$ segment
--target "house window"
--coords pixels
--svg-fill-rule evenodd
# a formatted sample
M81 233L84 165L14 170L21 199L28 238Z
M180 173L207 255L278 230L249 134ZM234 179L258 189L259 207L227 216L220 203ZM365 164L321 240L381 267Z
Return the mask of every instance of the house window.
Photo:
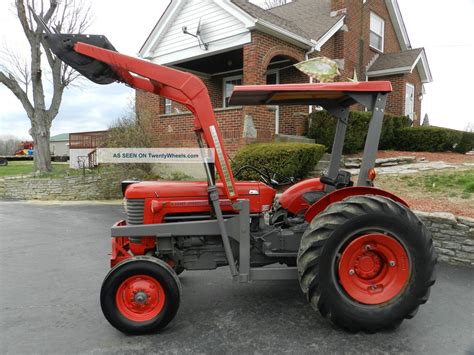
M233 91L234 86L237 85L242 85L242 81L243 77L242 75L238 75L240 76L227 77L223 79L223 107L229 107L228 103Z
M375 49L379 51L383 52L384 46L384 20L380 17L374 13L370 13L370 46Z
M165 98L164 111L165 114L171 114L172 112L172 101L169 99Z
M406 82L405 102L405 115L410 117L413 121L414 117L415 97L415 87L413 84L407 83Z

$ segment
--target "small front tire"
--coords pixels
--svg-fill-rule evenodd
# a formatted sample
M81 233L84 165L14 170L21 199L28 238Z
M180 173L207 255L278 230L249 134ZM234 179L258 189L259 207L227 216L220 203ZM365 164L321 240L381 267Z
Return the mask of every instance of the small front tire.
M179 279L176 274L168 264L159 259L151 257L141 257L137 256L124 261L110 270L102 285L100 298L102 311L111 325L122 332L128 334L144 334L158 331L164 328L175 316L179 308L181 291Z

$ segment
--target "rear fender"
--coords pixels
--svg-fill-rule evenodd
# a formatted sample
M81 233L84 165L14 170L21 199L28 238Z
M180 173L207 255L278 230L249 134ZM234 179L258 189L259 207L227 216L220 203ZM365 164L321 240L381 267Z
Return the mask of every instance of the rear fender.
M377 195L387 197L408 207L408 204L404 200L397 196L389 192L377 188L371 187L355 186L357 187L350 187L336 190L328 194L319 200L315 203L306 211L305 216L305 221L311 222L315 216L316 216L326 209L330 204L340 201L346 198L351 196L364 195Z

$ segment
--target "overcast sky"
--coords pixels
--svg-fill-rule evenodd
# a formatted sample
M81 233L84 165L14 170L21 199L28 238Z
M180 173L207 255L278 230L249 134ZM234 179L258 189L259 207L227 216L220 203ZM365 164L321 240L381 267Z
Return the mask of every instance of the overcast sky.
M423 100L423 114L428 113L432 125L461 129L474 122L474 114L468 103L472 101L470 87L474 81L474 73L469 63L474 62L474 39L472 27L474 16L474 0L435 1L431 0L399 0L399 2L413 47L425 47L434 79L433 83L426 85L426 94ZM51 135L63 133L106 129L110 123L124 113L133 97L133 90L119 84L100 86L85 80L81 84L81 88L70 88L66 90L59 115L53 122ZM105 34L118 51L135 56L167 5L168 0L136 0L132 2L121 0L102 0L93 2L94 21L88 32L95 34ZM11 134L29 140L28 131L30 124L19 101L0 83L0 134ZM0 45L25 51L27 44L18 21L12 13L12 0L1 0L0 5Z

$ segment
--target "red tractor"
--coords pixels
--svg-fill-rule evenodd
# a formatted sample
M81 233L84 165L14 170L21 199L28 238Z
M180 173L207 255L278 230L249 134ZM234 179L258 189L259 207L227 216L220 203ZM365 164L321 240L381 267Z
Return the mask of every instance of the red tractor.
M49 45L59 58L96 83L107 84L118 81L135 88L168 98L185 106L193 113L196 138L200 146L212 148L216 151L215 164L203 161L207 174L207 181L197 182L155 181L123 183L127 220L116 223L111 229L112 245L111 268L102 285L100 299L104 315L113 326L125 333L138 334L159 331L174 318L178 310L182 291L178 274L186 270L208 270L228 266L233 280L243 283L265 280L298 279L303 293L312 306L332 322L348 330L373 332L398 326L404 319L414 317L420 305L427 301L434 278L436 258L430 233L401 198L373 186L374 166L387 96L392 91L390 82L377 82L244 86L236 87L230 101L231 105L321 105L338 119L330 166L324 176L298 182L288 189L276 201L274 188L284 179L277 174L261 171L262 181L235 181L206 87L199 78L191 74L119 54L104 36L59 34L47 33L45 37ZM350 173L339 169L350 106L359 103L373 112L365 146L363 163L355 187ZM256 172L260 167L248 167Z

